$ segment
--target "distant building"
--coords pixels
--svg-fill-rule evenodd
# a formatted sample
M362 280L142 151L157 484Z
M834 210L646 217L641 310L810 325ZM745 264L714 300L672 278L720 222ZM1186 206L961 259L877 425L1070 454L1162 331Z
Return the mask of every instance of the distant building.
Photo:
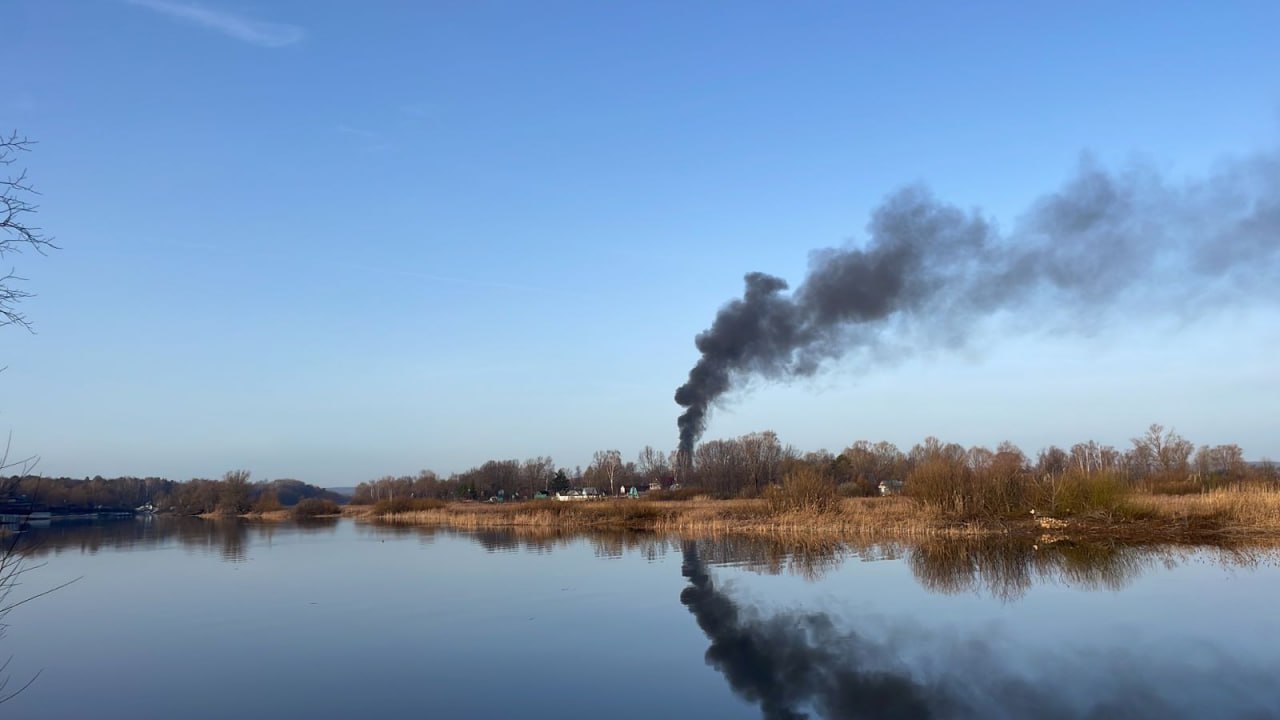
M559 492L556 493L555 498L558 501L574 501L597 500L605 498L596 488L592 487L586 488L577 488Z
M903 491L904 485L902 481L896 480L881 481L878 485L879 494L883 496L900 495Z

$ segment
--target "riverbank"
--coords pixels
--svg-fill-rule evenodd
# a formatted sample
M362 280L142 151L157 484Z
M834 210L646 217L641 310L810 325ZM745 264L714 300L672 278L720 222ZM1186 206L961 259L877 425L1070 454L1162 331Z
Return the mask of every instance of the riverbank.
M907 497L846 498L824 511L780 511L765 500L718 500L703 498L685 501L659 501L618 499L595 502L532 501L506 504L456 503L415 511L377 513L372 506L346 506L344 515L380 522L405 525L433 525L464 529L500 528L615 529L695 535L744 534L832 539L865 538L907 539L1017 535L1063 539L1113 540L1119 542L1216 542L1280 537L1280 493L1255 490L1224 490L1203 494L1178 496L1132 495L1115 509L1062 517L1022 516L985 519L952 519Z

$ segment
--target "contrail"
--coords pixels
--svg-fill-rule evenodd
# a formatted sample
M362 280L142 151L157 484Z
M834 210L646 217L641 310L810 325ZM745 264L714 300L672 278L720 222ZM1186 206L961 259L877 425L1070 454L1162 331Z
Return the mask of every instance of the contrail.
M909 187L890 195L871 217L865 245L813 252L808 276L790 295L785 280L760 272L746 274L744 295L727 303L694 342L701 356L674 398L686 410L679 416L680 449L686 458L705 429L710 406L743 379L753 376L782 379L813 374L825 361L858 349L874 355L889 343L914 348L961 345L977 320L999 311L1052 322L1075 322L1126 306L1143 313L1196 314L1206 306L1240 302L1274 290L1280 240L1280 159L1270 153L1223 165L1218 172L1202 180L1173 184L1145 169L1111 173L1087 161L1064 187L1035 201L1010 233L1002 233L980 214L940 202L922 187Z

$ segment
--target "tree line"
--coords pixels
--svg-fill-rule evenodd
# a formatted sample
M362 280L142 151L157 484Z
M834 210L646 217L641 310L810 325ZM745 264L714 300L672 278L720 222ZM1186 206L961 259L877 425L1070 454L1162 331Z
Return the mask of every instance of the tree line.
M490 460L462 472L443 477L430 470L422 470L417 475L387 476L358 484L351 500L352 504L373 504L381 501L408 498L432 498L444 500L483 500L493 497L508 499L526 499L535 497L540 493L554 493L574 488L593 487L610 494L617 494L637 485L648 487L650 483L672 484L676 479L673 470L674 456L646 446L635 461L623 461L621 451L614 449L597 451L588 467L559 467L549 455L525 459Z
M74 478L25 475L0 478L0 498L21 498L47 506L55 512L89 511L105 508L136 508L149 504L159 511L193 515L211 513L239 514L256 510L267 511L295 506L301 501L314 498L341 502L344 498L336 493L293 479L281 479L253 482L247 470L233 470L216 480L199 478L181 482L158 477Z
M1051 482L1071 476L1107 476L1128 488L1156 492L1195 492L1230 483L1253 480L1280 483L1276 467L1269 463L1248 464L1239 445L1197 445L1157 423L1123 449L1086 440L1066 448L1050 446L1031 456L1007 441L995 447L967 447L930 437L905 450L889 442L856 441L837 454L824 450L803 453L770 431L707 441L697 446L686 464L673 452L664 452L646 445L632 461L624 461L619 450L598 450L587 467L558 467L550 457L488 461L445 478L428 469L411 476L387 476L360 483L351 502L361 504L404 498L433 498L443 500L534 497L539 491L551 493L574 487L592 487L614 495L636 485L648 488L652 482L667 488L676 482L717 497L758 497L797 469L815 473L845 496L879 495L880 483L918 485L941 463L957 473L1003 474L1012 482Z
M1128 488L1154 492L1191 493L1231 483L1259 481L1280 485L1280 474L1271 463L1249 464L1239 445L1200 446L1157 424L1122 449L1088 440L1065 448L1049 446L1032 457L1007 441L993 448L967 447L930 437L904 451L890 442L857 441L840 452L801 452L769 430L701 443L685 464L675 454L647 446L629 461L616 448L596 451L589 466L561 467L550 456L489 461L446 477L425 469L414 475L383 477L358 484L350 502L357 504L408 498L451 500L524 499L577 487L594 487L610 495L653 484L667 488L676 482L716 497L757 497L798 469L814 474L846 496L878 495L880 483L902 483L904 487L964 483L968 477L997 478L1012 484L1035 482L1053 487L1075 477L1106 477ZM0 478L0 498L21 497L58 509L131 508L151 504L158 510L183 514L234 513L290 507L307 498L343 501L336 493L293 479L252 482L248 471L235 470L219 478L178 482L158 477L83 478L23 476Z

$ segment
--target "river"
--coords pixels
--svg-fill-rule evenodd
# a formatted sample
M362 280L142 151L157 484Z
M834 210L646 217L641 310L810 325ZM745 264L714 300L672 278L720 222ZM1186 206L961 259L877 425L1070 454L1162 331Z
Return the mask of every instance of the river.
M801 547L750 539L693 539L631 534L524 534L387 527L345 520L300 525L152 518L98 523L59 523L27 533L24 582L11 599L74 580L70 585L12 610L0 646L10 691L35 678L28 688L0 706L3 718L332 718L377 717L494 718L1280 718L1280 571L1273 550L1238 548L1121 547L1009 540L998 542L811 544Z

